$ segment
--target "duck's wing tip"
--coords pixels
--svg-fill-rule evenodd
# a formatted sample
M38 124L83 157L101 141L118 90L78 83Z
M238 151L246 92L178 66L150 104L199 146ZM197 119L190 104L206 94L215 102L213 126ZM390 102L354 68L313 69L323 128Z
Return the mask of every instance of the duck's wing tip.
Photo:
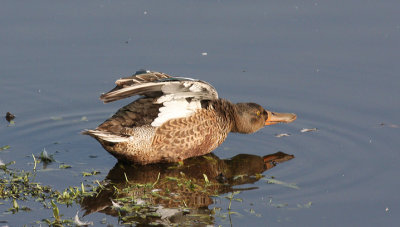
M157 93L159 97L167 96L174 99L193 98L201 100L206 99L218 99L218 94L215 88L210 84L204 81L183 77L172 77L164 73L145 70L140 70L130 77L121 78L116 81L117 86L108 92L101 95L99 99L106 103L111 102L136 95L153 96ZM160 104L166 100L160 100Z
M118 79L115 83L117 85L113 89L106 93L100 94L100 100L106 103L112 102L132 96L139 95L144 95L151 94L155 91L160 91L161 85L156 82L168 78L172 77L164 73L156 72L145 70L139 70L133 76Z

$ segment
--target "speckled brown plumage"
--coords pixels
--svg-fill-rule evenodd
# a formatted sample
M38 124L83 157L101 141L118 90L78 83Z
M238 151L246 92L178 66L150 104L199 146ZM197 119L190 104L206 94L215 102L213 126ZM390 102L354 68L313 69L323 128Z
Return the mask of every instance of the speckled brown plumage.
M133 76L117 80L117 86L109 92L100 97L105 102L109 102L139 94L144 96L118 110L112 117L100 125L94 130L88 130L83 133L90 135L99 141L103 147L118 159L143 164L162 162L176 162L191 157L203 155L209 153L220 145L226 138L229 132L252 133L267 125L282 122L292 122L297 116L293 114L284 114L274 113L263 109L260 105L253 103L241 103L235 104L223 99L219 99L216 90L206 82L185 78L174 78L162 73L152 72L147 71Z
M232 103L222 99L210 102L205 108L200 110L190 117L174 119L168 121L158 128L147 126L156 116L146 105L151 99L140 100L140 99L122 108L109 119L100 125L97 129L119 134L126 136L131 136L135 139L126 142L116 143L111 143L97 138L104 148L119 159L124 159L133 162L144 164L158 162L176 162L191 157L203 155L209 153L221 144L226 138L233 126L232 119L232 112L227 111L223 112L217 112L216 110L233 108ZM144 104L145 110L139 111L138 104ZM140 115L140 113L147 113L150 115ZM147 116L139 119L138 116Z
M214 105L232 105L224 100L216 100L206 108L199 110L193 115L189 117L169 120L157 129L152 144L153 148L163 154L162 159L168 162L182 160L191 157L203 155L209 153L221 144L226 138L232 127L232 116L227 117L225 112L221 113L214 110Z
M104 130L116 133L121 133L121 130L134 127L138 127L148 125L150 125L152 121L156 118L159 112L159 108L163 105L161 104L154 104L154 98L141 98L121 108L110 118L100 125L98 127L99 130Z

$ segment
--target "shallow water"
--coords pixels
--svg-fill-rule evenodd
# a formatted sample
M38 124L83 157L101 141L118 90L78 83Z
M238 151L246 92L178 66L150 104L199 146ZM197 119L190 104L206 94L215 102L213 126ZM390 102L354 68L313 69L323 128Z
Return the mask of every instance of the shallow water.
M267 183L264 179L234 187L239 188L257 187L236 195L243 202L232 202L232 210L238 213L230 216L214 215L212 223L224 225L316 226L326 225L367 226L385 225L392 226L400 221L399 170L400 105L398 101L400 80L400 18L398 1L368 2L356 0L341 3L336 1L325 2L313 1L298 2L260 1L251 4L219 1L211 3L199 2L113 2L109 1L85 2L64 2L44 1L40 3L5 1L0 9L0 114L5 116L8 111L16 115L15 124L9 127L4 117L0 121L0 147L9 145L10 149L0 151L0 159L5 163L15 160L14 168L31 170L33 166L32 154L38 156L44 148L58 161L46 167L39 165L36 180L61 190L71 185L79 186L81 182L104 179L117 162L95 140L80 134L82 130L95 127L131 100L125 100L105 105L99 101L98 95L112 88L115 79L129 75L142 68L159 71L174 75L198 78L209 82L217 88L221 97L237 102L252 101L278 112L295 112L299 118L291 124L270 126L252 135L233 134L213 153L221 159L228 159L242 153L262 156L281 151L288 154L294 154L295 158L263 173L280 181L297 184L298 189ZM26 203L33 211L14 214L5 212L11 205L10 201L2 201L0 219L11 226L30 224L38 220L51 217L51 210ZM109 223L118 224L118 218L104 213L94 213L83 218L99 224L105 217ZM230 201L223 197L229 194L224 192L207 207L211 210L215 207L226 213ZM74 205L68 208L60 206L60 212L71 219L81 207ZM87 178L82 178L81 171L99 170L101 174ZM72 169L58 169L61 163L71 165ZM304 128L318 128L312 132L299 132ZM274 137L281 133L289 133L288 137Z

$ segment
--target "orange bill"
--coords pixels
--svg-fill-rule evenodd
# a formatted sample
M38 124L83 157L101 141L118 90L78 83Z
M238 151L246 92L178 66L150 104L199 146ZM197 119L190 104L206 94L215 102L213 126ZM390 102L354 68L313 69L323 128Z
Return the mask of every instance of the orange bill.
M265 122L265 125L272 125L278 123L288 123L293 122L297 118L296 114L290 113L279 113L268 111L266 110L268 114L268 118Z

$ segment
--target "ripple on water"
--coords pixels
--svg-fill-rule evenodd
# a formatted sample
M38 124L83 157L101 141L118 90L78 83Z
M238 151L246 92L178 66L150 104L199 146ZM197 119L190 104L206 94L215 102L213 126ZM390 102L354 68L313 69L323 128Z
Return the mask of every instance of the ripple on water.
M366 157L379 158L379 155L373 153L381 145L371 141L369 134L377 134L371 130L361 127L349 120L335 119L306 112L299 114L297 121L292 124L267 127L254 135L230 135L227 141L213 153L223 158L228 158L240 153L265 155L279 151L295 155L295 159L266 173L286 182L293 182L300 186L300 190L284 189L280 186L273 186L260 182L256 183L260 186L260 193L270 195L281 201L292 202L296 203L298 199L310 201L329 201L345 193L353 193L350 199L355 200L362 198L357 194L361 182L370 181L381 174L369 168L371 161L367 161ZM50 115L24 120L17 117L17 124L13 130L8 130L4 138L22 156L29 156L33 153L38 154L44 148L55 146L63 151L69 150L68 158L79 159L83 155L77 152L87 151L86 156L92 153L104 157L108 157L110 162L115 163L115 160L94 141L88 137L79 134L83 129L96 127L115 112L107 110L87 112L72 112L61 115ZM314 132L299 132L303 128L319 128ZM274 135L280 133L289 133L289 137L276 138ZM18 156L9 152L4 154L10 159Z
M381 174L368 167L371 162L366 160L372 157L380 158L377 154L373 155L379 145L372 143L368 134L373 133L370 129L360 127L350 121L345 121L338 119L333 119L322 116L317 116L308 113L303 115L294 124L287 127L281 132L290 133L289 137L274 138L275 142L272 139L260 141L261 146L270 147L281 150L286 153L295 155L295 159L279 168L275 168L266 174L274 176L283 181L296 183L300 187L300 191L276 186L262 185L262 195L266 193L279 201L296 204L300 201L325 202L359 200L364 197L359 196L360 183L370 181ZM300 133L301 128L318 128L317 131Z
M17 167L24 162L27 156L31 157L32 154L39 155L45 148L51 154L58 152L62 162L70 162L73 160L79 160L83 156L87 156L91 154L96 155L106 155L106 152L100 152L98 146L94 147L90 150L90 143L94 141L89 137L80 134L84 129L93 128L110 116L110 112L103 111L79 112L72 112L61 115L51 115L28 118L20 115L16 117L16 122L14 126L1 129L2 133L2 140L1 144L10 145L10 149L6 152L3 152L2 160L7 162L12 160L17 161ZM81 151L85 151L84 155Z

